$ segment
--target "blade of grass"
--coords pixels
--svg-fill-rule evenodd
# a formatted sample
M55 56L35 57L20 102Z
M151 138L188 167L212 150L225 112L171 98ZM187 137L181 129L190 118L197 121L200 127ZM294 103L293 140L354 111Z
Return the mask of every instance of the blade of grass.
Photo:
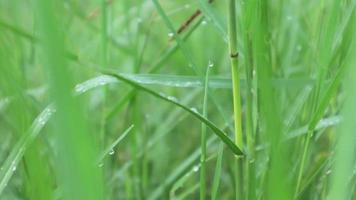
M85 120L83 111L80 102L71 95L71 90L73 86L72 79L65 57L64 33L60 26L62 23L56 14L63 9L59 1L55 0L37 0L35 4L37 8L36 18L39 30L41 43L41 47L43 51L43 61L45 68L49 75L50 90L51 98L55 102L57 109L57 113L55 121L54 129L58 153L55 157L55 170L57 174L59 187L63 194L63 199L94 200L104 199L104 187L101 169L94 164L97 155L98 155L94 141ZM54 8L55 4L57 6L55 11Z
M221 176L222 170L222 163L224 147L222 142L219 144L218 155L215 168L213 184L212 183L211 198L212 200L216 200L217 198L218 191L220 183Z
M98 159L97 164L101 163L102 161L105 157L105 156L110 155L119 144L119 143L123 141L134 127L134 125L131 125L112 143L102 152Z
M206 126L203 122L202 125L201 130L202 128L201 137L201 154L200 161L201 165L200 178L200 199L202 200L206 199L206 141L207 128ZM203 115L206 119L207 117L208 102L209 78L209 74L210 66L208 66L206 71L205 82L204 91L203 110Z
M237 37L236 18L236 0L229 0L229 15L228 19L229 27L228 25L229 39L229 50L231 70L232 82L233 105L234 111L234 125L235 129L234 133L235 137L235 143L240 149L244 149L242 135L242 114L241 110L240 79L240 72L238 61ZM235 161L236 166L235 169L235 199L243 198L243 178L242 165L243 159L237 157Z
M199 77L195 76L172 75L154 74L128 74L120 73L121 75L133 80L140 84L147 85L153 85L171 87L183 88L187 88L204 87ZM91 89L91 87L95 88L99 85L103 85L117 83L120 81L110 76L101 75L88 80L87 81L77 85L75 89L76 91L81 93ZM286 88L290 89L294 89L305 87L313 84L312 79L306 79L302 78L300 79L273 79L272 82L273 86L277 89L282 89ZM209 88L220 89L231 89L232 87L231 78L215 77L210 77L209 84ZM240 85L242 88L246 88L246 81L243 79L240 80ZM85 90L82 89L85 88Z
M301 158L299 170L295 192L295 195L297 195L299 191L303 176L306 157L309 149L310 141L313 135L315 127L324 114L326 109L328 106L330 101L337 92L344 75L346 68L344 63L341 63L339 67L335 76L332 81L325 90L324 94L320 100L316 99L319 101L315 111L312 115L308 128L308 132L305 141ZM348 43L350 38L350 25L349 28L345 30L343 41L344 45ZM321 86L322 81L318 81L320 82L315 86L318 90ZM342 54L343 52L341 50L336 52L338 54ZM350 20L350 24L351 22L353 20ZM317 93L319 93L318 91L317 89Z
M344 119L341 123L339 129L338 127L339 132L336 143L335 152L335 163L334 161L332 180L331 188L328 195L330 199L348 199L348 197L352 196L349 181L350 174L352 174L354 169L355 163L355 159L356 145L354 133L356 128L355 125L354 120L356 117L356 104L355 106L356 98L355 94L356 90L356 80L353 76L356 72L356 60L354 55L356 54L356 40L353 39L349 56L347 61L348 75L346 78L345 85L344 84L346 96L345 103L342 110L342 115ZM352 18L353 23L351 24L352 28L351 30L353 34L356 27L355 18L356 20L356 15L354 12Z
M19 140L11 151L9 155L6 159L4 163L1 167L0 174L0 196L7 185L10 179L15 171L25 152L28 147L34 140L46 124L55 111L54 107L53 105L49 105L39 114L33 122L27 134L24 134Z
M271 55L271 36L269 20L270 13L269 6L269 2L260 0L256 2L255 24L253 23L253 38L254 59L256 64L258 92L259 108L261 115L260 117L265 128L262 133L259 134L265 135L266 142L270 144L268 151L268 166L266 169L266 182L264 188L265 198L276 200L280 200L291 199L291 194L289 184L286 184L288 171L288 167L285 161L287 157L287 149L285 144L281 143L282 138L281 119L278 101L277 93L273 88L271 82L273 75L273 65Z
M180 103L168 97L162 95L150 89L143 86L132 80L125 77L120 74L115 73L108 71L103 71L103 74L105 74L116 78L134 87L139 90L141 90L153 96L170 103L175 105L181 108L189 113L193 116L195 117L205 124L223 141L235 155L243 155L243 153L241 149L234 144L229 138L225 132L220 129L213 123L197 112L193 109L191 109Z

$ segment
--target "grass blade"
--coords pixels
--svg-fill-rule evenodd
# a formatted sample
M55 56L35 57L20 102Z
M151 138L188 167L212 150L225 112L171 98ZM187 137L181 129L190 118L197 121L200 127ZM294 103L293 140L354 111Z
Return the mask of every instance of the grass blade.
M220 183L220 181L222 170L222 163L224 147L223 148L223 143L220 143L218 153L218 155L215 168L213 184L211 192L211 198L212 200L216 200L217 198L218 191Z
M356 41L354 38L351 48L352 48L349 55L347 65L349 72L345 82L345 86L346 98L344 106L342 110L342 115L344 120L341 123L339 127L338 137L336 142L335 153L335 160L333 168L332 181L331 189L329 193L329 199L348 199L348 197L352 196L350 184L349 185L350 176L353 172L355 164L355 157L356 147L355 132L356 128L354 119L356 118L356 79L353 77L356 73L356 57L354 56L356 52ZM354 12L353 17L353 28L352 33L355 30L356 26L355 20L356 16Z
M98 164L102 162L102 161L105 157L107 155L112 153L110 152L113 152L115 147L118 146L119 143L122 142L134 127L134 125L132 125L126 129L118 138L105 149L99 157L97 164L98 162Z
M200 163L201 167L200 174L200 199L202 200L206 199L206 157L207 159L206 150L206 140L207 128L205 124L203 123L202 122L201 141L201 154ZM206 72L205 81L204 93L203 108L203 115L206 119L207 117L207 113L208 105L208 92L209 86L208 88L209 82L209 73L210 67L208 67Z
M202 115L194 110L189 108L182 104L178 102L160 94L150 89L145 87L130 79L119 74L105 71L104 74L114 77L128 84L153 96L170 103L175 105L185 110L205 124L222 140L235 155L243 155L243 153L231 140L227 135L225 132L220 129L213 123L207 119Z
M37 136L46 124L55 111L54 107L53 105L49 105L38 115L32 124L27 134L24 134L16 144L3 164L0 169L0 196L7 185L10 179L14 173L25 152L28 147L33 141Z

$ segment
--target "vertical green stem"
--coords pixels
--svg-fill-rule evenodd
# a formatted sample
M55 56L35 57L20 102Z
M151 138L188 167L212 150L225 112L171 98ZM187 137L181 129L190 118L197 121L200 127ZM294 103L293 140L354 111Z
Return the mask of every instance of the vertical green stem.
M101 5L101 9L102 13L101 22L101 64L104 69L107 65L107 18L107 2L106 0L102 0ZM100 137L100 144L102 148L104 145L105 130L106 122L105 124L106 116L106 111L107 91L107 87L104 87L103 91L104 93L102 111L102 115L100 124L101 128L100 133L99 139Z
M235 142L237 146L241 149L243 149L242 132L241 121L241 111L240 88L240 82L238 64L237 38L236 21L236 0L230 0L229 3L229 37L230 59L232 76L233 88L233 99L234 113L235 135ZM235 187L236 192L236 196L237 200L241 193L239 184L239 180L243 180L239 173L241 170L240 160L237 157L236 164L236 170L235 181L236 189Z
M201 154L200 161L201 165L200 176L200 200L204 200L206 196L206 148L207 144L206 137L207 128L205 124L203 122L202 125L201 144ZM203 116L206 117L207 117L207 107L208 93L209 75L209 71L210 67L208 67L206 72L205 81L204 95L203 106Z

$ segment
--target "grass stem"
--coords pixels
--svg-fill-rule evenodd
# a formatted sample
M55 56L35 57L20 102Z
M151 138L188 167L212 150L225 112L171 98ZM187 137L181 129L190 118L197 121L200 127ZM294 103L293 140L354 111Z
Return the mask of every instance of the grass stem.
M229 0L229 16L228 20L229 28L229 41L230 55L230 59L233 87L233 100L234 114L235 136L235 144L241 149L243 148L241 120L241 110L240 87L240 78L238 66L238 55L237 44L236 11L236 0ZM239 163L240 161L237 157L237 161L235 180L236 199L238 199L241 194L239 183L239 180L243 180L239 173L239 169L241 165Z

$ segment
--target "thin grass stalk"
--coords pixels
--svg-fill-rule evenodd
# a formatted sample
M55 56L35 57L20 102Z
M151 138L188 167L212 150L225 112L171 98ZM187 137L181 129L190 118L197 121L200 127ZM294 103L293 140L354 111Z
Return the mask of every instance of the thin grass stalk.
M222 142L220 142L219 147L217 159L215 169L214 175L214 179L212 184L211 195L211 200L215 200L217 199L217 195L220 183L221 174L222 170L222 163L224 147Z
M101 63L103 68L106 68L108 64L107 59L107 45L108 41L107 34L108 36L107 30L108 16L107 5L108 7L107 2L106 0L102 0L101 5L102 16L101 19ZM103 93L104 93L102 109L100 124L100 133L99 138L101 148L102 146L103 148L105 144L104 137L105 139L106 120L106 116L107 92L107 87L103 87Z
M240 76L238 66L238 61L237 38L237 32L236 23L237 25L236 16L236 0L229 0L229 16L228 20L229 28L229 39L230 59L233 87L233 102L234 112L235 140L235 144L241 149L243 149L242 132L241 108L240 89ZM242 170L241 159L242 158L236 157L235 185L236 199L240 199L238 198L241 197L241 181L243 180L241 170Z
M253 117L253 80L253 69L254 65L253 58L253 53L250 28L251 20L252 20L251 13L255 12L252 8L254 7L253 2L248 2L244 3L240 2L242 16L239 20L242 25L243 33L244 50L244 54L246 58L245 63L246 87L245 93L246 95L246 108L245 121L246 133L245 131L246 139L246 147L248 152L246 161L247 160L244 164L245 169L244 174L246 175L245 179L246 185L246 198L250 200L256 199L256 191L255 168L255 145Z
M200 176L200 200L205 200L206 194L206 152L207 142L206 138L207 128L205 124L203 122L202 125L201 144L201 154L200 161L201 165ZM204 92L203 109L203 115L206 119L207 117L207 109L208 99L208 95L209 75L210 67L209 65L206 71L205 82Z

